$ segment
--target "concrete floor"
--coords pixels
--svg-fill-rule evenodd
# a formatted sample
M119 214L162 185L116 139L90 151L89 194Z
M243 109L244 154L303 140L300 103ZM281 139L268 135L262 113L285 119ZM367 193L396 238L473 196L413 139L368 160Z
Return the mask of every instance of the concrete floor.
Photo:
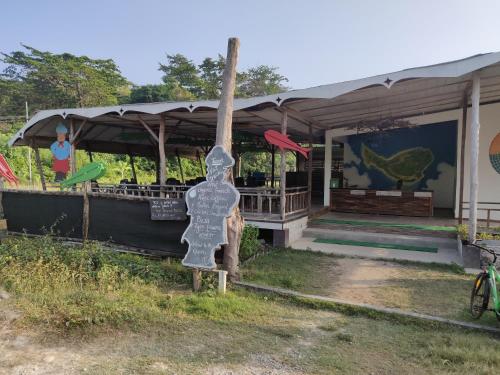
M461 264L461 259L458 253L457 247L454 239L449 238L447 242L440 238L436 234L435 245L439 248L437 253L402 250L398 250L370 247L334 244L318 243L313 241L318 235L310 234L306 234L307 229L304 236L298 240L291 243L291 247L298 250L309 250L338 255L355 256L370 258L376 258L395 259L431 263L431 262L449 264L455 263ZM316 216L315 219L328 219L382 222L402 224L413 224L443 226L456 226L456 220L451 218L433 217L414 217L383 215L359 214L331 212L327 212ZM404 237L404 233L392 233L384 234L384 241L398 243L400 239ZM362 226L355 226L352 234L356 237L356 232L365 233L368 231ZM333 224L328 226L332 229L332 238L336 236L335 230L337 225ZM387 236L395 236L392 240L387 238ZM428 243L429 240L428 234L425 238Z
M386 249L370 247L345 245L318 243L314 242L314 238L308 237L304 237L292 243L291 248L299 250L309 250L332 254L348 256L355 256L369 258L374 258L393 259L414 261L428 263L461 264L461 260L459 256L456 248L447 247L439 247L438 253L431 253L415 251Z

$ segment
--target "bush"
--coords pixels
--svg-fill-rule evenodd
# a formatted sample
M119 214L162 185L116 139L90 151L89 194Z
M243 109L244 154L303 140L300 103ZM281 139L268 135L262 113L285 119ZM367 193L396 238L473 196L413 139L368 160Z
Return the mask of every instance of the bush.
M0 245L0 284L16 296L15 303L22 312L26 320L53 327L66 329L91 325L104 325L116 326L126 323L136 327L163 319L165 309L169 308L169 296L162 291L167 287L172 288L179 284L190 282L191 274L176 261L172 264L135 255L107 251L94 242L81 246L69 246L56 241L49 237L31 239L27 238L9 239Z
M498 232L498 228L491 228L490 231L486 231L478 232L476 235L476 240L500 240L500 235L493 232ZM457 231L461 239L466 240L468 240L468 225L464 224L459 224L461 225L457 225Z
M255 254L261 249L261 245L258 239L259 231L258 227L250 225L245 225L243 231L241 239L240 248L239 252L240 260L244 260L249 258Z

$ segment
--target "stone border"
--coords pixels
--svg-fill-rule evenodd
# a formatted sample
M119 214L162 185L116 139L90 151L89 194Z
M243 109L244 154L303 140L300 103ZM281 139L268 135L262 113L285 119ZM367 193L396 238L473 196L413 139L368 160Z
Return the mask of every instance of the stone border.
M347 307L355 307L375 311L384 314L401 316L408 318L440 323L463 328L483 331L500 335L500 328L491 327L479 324L461 321L408 311L395 308L389 308L361 303L356 303L344 300L328 297L315 295L311 295L298 292L281 288L265 286L244 282L236 282L233 284L246 288L261 292L268 292L284 296L288 296L304 298L325 302L329 302L335 304Z

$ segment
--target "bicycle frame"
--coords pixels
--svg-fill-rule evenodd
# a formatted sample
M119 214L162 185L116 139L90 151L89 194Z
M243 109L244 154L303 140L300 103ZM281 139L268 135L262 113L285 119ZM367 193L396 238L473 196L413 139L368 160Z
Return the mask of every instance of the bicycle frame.
M493 305L492 307L494 311L500 314L500 302L496 285L498 282L500 285L500 275L493 264L490 264L487 269L488 279L488 280L490 284L490 294L492 299Z

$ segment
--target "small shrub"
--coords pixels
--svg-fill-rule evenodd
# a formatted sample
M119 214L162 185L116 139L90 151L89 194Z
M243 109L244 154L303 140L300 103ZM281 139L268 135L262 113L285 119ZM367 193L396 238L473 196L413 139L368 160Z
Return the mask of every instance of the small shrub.
M261 248L261 245L258 239L259 231L258 227L250 225L245 225L243 231L241 239L239 255L241 260L245 260L256 254Z

